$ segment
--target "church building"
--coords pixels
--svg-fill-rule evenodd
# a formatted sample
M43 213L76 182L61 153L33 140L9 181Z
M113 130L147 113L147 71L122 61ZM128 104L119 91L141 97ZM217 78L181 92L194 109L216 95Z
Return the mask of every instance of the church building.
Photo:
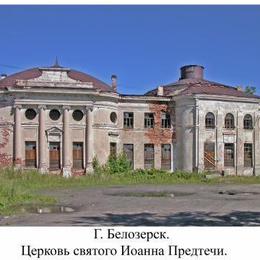
M107 160L110 154L117 154L124 152L134 169L142 168L146 169L153 168L171 171L181 170L192 172L212 171L222 173L226 175L260 175L260 97L246 93L240 89L204 79L204 67L197 65L188 65L180 68L180 77L176 82L160 86L142 95L125 95L117 92L117 77L112 75L111 84L107 84L85 73L61 66L57 62L54 66L33 68L11 75L1 75L0 84L0 167L12 166L23 169L32 168L38 169L40 173L61 174L66 177L76 174L86 174L92 172L92 163L95 156L103 165Z

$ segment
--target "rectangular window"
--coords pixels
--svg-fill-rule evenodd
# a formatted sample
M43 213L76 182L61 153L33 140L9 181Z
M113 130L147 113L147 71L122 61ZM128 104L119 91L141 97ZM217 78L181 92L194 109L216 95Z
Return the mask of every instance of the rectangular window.
M225 143L224 150L224 166L230 167L234 167L234 144L232 143Z
M161 127L164 128L170 128L171 126L170 114L165 112L164 111L161 115Z
M144 168L146 169L150 169L154 168L154 145L152 144L145 144L144 147Z
M253 165L253 147L251 143L245 143L244 146L244 167L252 167Z
M124 128L133 128L134 124L134 113L132 112L124 112Z
M73 168L76 169L83 169L83 143L81 142L73 142Z
M25 166L28 167L36 168L36 142L34 141L26 141L25 144Z
M152 113L145 113L144 118L144 127L147 128L154 128L154 114Z
M110 145L110 156L116 157L117 155L117 143L113 142L111 142Z
M130 163L131 167L134 168L134 145L132 144L123 144L123 151L125 154Z
M161 169L164 170L171 170L171 145L169 144L162 144L161 147Z

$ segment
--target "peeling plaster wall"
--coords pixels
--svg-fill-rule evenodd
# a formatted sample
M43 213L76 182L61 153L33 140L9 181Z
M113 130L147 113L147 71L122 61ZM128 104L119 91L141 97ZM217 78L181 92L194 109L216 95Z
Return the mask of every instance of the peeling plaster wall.
M93 113L94 120L93 125L94 137L93 135L94 143L94 154L97 158L100 163L102 164L106 163L110 154L110 142L117 143L117 149L119 153L119 147L120 139L118 129L118 120L119 114L117 104L113 102L101 101L95 103ZM116 121L112 122L110 117L112 112L116 113L117 117Z
M255 174L260 175L260 160L259 156L260 152L259 148L259 122L257 118L259 118L259 104L255 103L248 103L236 101L226 101L212 100L206 99L208 100L199 100L199 149L198 153L199 159L199 170L204 170L204 142L214 142L215 144L217 170L220 171L224 170L226 174L233 175L253 175L254 171L254 168L244 167L244 143L252 143L255 149ZM224 142L233 142L235 147L235 167L224 167ZM208 112L214 113L216 121L216 129L205 129L205 117ZM228 112L234 114L235 124L235 130L229 130L225 129L224 124L225 116ZM253 119L253 124L255 124L255 128L251 130L244 129L243 122L244 116L249 113Z
M195 167L195 150L194 152L195 146L195 127L194 129L195 121L195 99L187 97L183 97L175 100L176 108L176 139L175 152L176 158L175 169L178 169L186 171L193 171Z
M13 117L14 119L12 108L12 100L7 97L4 96L4 95L0 97L0 167L12 166L13 162Z

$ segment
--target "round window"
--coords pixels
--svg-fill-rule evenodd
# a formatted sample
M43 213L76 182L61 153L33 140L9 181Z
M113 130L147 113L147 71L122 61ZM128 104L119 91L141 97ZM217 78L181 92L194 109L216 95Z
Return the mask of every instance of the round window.
M110 116L110 120L114 123L116 123L117 119L117 114L115 112L111 112Z
M83 112L79 110L75 110L72 115L74 120L77 121L78 121L82 120L83 116Z
M33 120L36 116L37 114L35 110L33 109L27 109L25 113L26 118L30 120Z
M49 115L51 119L55 121L59 119L61 114L60 113L58 110L54 109L50 111Z

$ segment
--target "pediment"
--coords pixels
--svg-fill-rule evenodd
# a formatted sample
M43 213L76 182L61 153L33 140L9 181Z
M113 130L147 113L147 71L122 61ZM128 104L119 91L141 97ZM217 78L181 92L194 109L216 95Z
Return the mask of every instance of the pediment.
M49 135L60 135L64 132L59 128L57 127L52 127L48 129L47 128L46 133Z

